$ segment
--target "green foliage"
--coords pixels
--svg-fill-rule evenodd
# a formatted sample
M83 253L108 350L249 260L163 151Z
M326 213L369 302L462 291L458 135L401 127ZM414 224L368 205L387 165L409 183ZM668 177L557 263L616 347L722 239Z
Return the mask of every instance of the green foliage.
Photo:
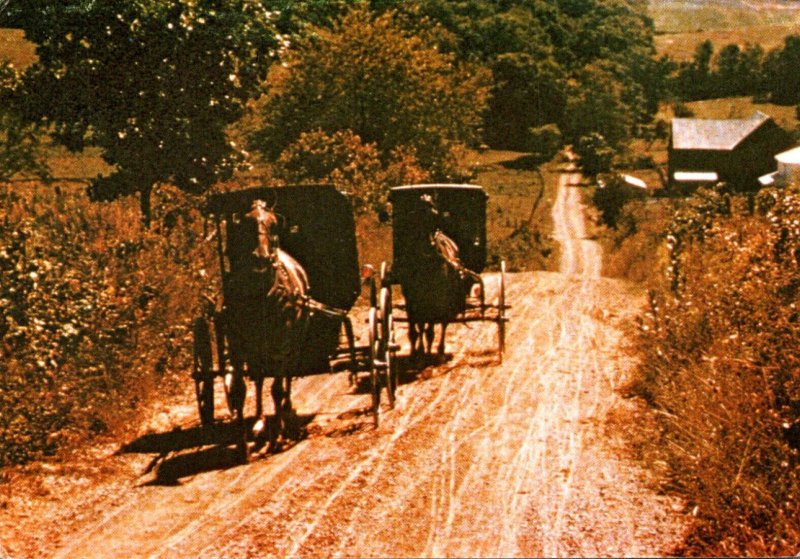
M396 9L419 20L435 22L450 33L440 48L451 49L460 60L479 61L493 71L495 83L486 117L486 140L495 147L523 149L529 128L555 122L565 133L565 140L575 142L582 133L570 138L568 132L574 120L566 100L581 89L566 90L568 79L578 79L585 67L602 67L608 72L600 86L618 90L631 121L625 133L636 134L639 126L650 122L666 92L667 77L672 68L670 60L654 60L653 27L643 3L620 0L585 0L577 1L529 0L522 2L497 2L485 0L454 1L450 0L415 0L401 3ZM604 132L595 126L586 132Z
M264 127L251 138L254 146L273 159L304 132L319 129L328 134L350 129L366 144L375 144L382 157L400 148L413 150L421 166L438 179L452 178L458 171L452 167L452 144L476 142L488 92L488 75L482 71L455 65L452 56L440 53L417 36L411 36L396 23L393 11L374 17L363 7L350 12L330 30L319 28L294 44L285 54L282 66L271 73L267 86L269 93L262 109Z
M381 160L375 144L363 144L358 136L349 130L339 131L330 136L320 130L301 134L299 139L285 150L279 158L275 167L275 176L290 183L326 183L335 185L338 189L353 195L356 210L371 209L379 213L384 212L389 187L402 184L413 184L427 181L430 177L418 165L412 152L399 148L390 154L386 163Z
M614 174L602 177L598 182L598 186L594 191L592 197L593 204L600 210L602 222L609 227L616 229L621 211L626 202L634 198L634 194L620 175Z
M48 4L44 10L37 1L27 0L17 6L26 37L37 44L38 61L27 70L17 100L30 121L45 121L52 126L55 140L73 150L81 150L86 146L101 147L104 160L116 168L112 175L95 179L89 190L93 199L105 200L141 192L144 217L149 220L149 196L154 184L169 182L190 193L200 193L218 180L229 176L245 155L227 140L226 127L243 116L247 101L255 96L279 45L270 15L257 0L134 0L126 3L68 1Z
M627 94L623 83L615 79L613 73L605 68L588 65L570 85L570 93L566 113L567 117L561 126L566 140L571 143L578 144L576 151L580 156L585 149L581 145L594 145L602 139L603 146L612 150L619 148L631 135L635 121L635 116L625 98Z
M783 48L774 50L770 52L764 62L764 72L766 76L767 88L774 103L790 105L800 103L800 75L797 74L800 67L800 35L790 35L785 38Z
M46 179L50 174L42 155L41 144L43 134L39 127L24 122L8 100L14 96L19 83L19 75L13 66L9 64L0 64L0 181L6 181L19 172L33 173L41 178Z
M613 158L615 153L613 149L602 135L593 131L589 135L580 137L573 149L580 159L578 163L584 174L594 177L600 173L608 172L611 168Z
M760 45L746 45L743 50L738 44L727 44L716 55L713 43L709 39L698 45L693 60L680 64L671 81L670 87L677 98L685 100L695 100L750 95L779 104L792 105L800 101L800 77L796 74L800 60L800 35L789 35L784 40L784 45L766 54Z
M653 443L653 450L670 464L676 486L696 508L698 519L682 552L688 555L775 556L792 553L800 544L796 520L800 514L800 378L795 349L800 341L797 304L800 297L800 194L794 189L762 191L758 199L759 212L751 215L746 199L730 197L722 190L705 191L676 215L668 237L670 264L663 286L652 293L650 318L643 326L642 375L638 390L661 412L662 436Z
M536 164L539 165L551 160L557 155L562 145L562 135L556 124L549 124L536 128L530 128L528 132L526 151L531 153Z
M133 211L119 203L100 206L88 203L84 196L65 194L57 188L45 195L0 191L0 419L0 465L22 463L118 425L136 414L134 409L164 377L168 369L186 373L190 356L189 328L193 304L207 282L202 271L207 256L198 217L178 192L157 194L156 212L163 234L143 230Z
M537 58L527 53L506 53L498 56L491 66L496 83L490 102L486 120L486 130L485 139L492 145L499 148L522 150L526 148L530 129L559 121L566 105L566 77L563 70L552 57Z

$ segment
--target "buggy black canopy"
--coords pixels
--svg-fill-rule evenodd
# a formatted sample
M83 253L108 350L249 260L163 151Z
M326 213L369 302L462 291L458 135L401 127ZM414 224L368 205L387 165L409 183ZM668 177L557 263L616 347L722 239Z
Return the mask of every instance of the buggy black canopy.
M460 259L465 266L476 273L482 272L486 263L486 221L487 195L481 186L464 184L421 184L394 187L390 189L389 199L392 204L394 267L402 267L405 258L413 258L420 252L418 247L411 246L418 236L410 234L418 225L416 214L420 196L429 195L438 209L441 230L458 245Z
M204 206L204 214L215 216L217 220L237 221L250 210L255 200L263 200L279 217L277 233L281 247L298 260L308 274L311 297L324 304L346 311L351 309L360 292L360 276L355 234L355 226L351 201L347 196L330 185L297 185L280 187L259 187L211 195Z
M211 195L204 206L204 213L213 216L218 226L224 289L225 277L230 268L231 243L237 242L234 231L244 215L250 211L255 200L262 200L279 217L276 232L279 245L299 262L307 273L310 285L309 296L318 302L346 313L352 308L360 293L360 273L355 235L355 223L350 199L330 185L298 185L279 187L259 187ZM330 370L329 360L338 346L341 320L316 311L311 317L296 377Z

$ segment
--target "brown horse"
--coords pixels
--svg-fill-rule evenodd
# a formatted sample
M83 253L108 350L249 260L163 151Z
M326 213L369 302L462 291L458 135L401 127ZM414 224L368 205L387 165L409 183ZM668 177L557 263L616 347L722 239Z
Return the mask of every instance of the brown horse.
M239 223L232 224L228 239L228 254L231 265L225 292L226 332L229 342L233 372L226 380L233 410L244 431L245 374L253 379L256 389L256 436L260 435L264 428L262 396L265 376L273 377L272 392L275 412L275 428L270 430L270 445L273 446L286 427L287 416L292 412L291 395L292 377L298 366L301 351L305 343L309 314L306 303L309 286L307 275L301 265L290 255L278 247L274 230L277 220L276 214L267 209L264 202L257 200Z
M480 278L464 266L459 259L457 244L441 230L441 218L432 198L427 195L422 195L416 209L416 227L413 234L418 237L412 240L411 246L419 247L419 252L406 257L402 264L400 282L406 303L412 356L417 357L422 353L430 354L433 350L435 324L441 324L441 330L438 351L440 356L444 355L446 330L449 323L465 310L469 291Z

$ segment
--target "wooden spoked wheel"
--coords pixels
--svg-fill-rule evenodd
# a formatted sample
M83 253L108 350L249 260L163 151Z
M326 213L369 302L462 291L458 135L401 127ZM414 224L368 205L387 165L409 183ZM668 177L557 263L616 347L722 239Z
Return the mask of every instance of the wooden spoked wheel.
M192 374L195 384L196 396L200 420L202 425L211 425L214 421L214 379L210 327L207 320L203 317L198 317L193 324L193 369Z
M390 287L384 286L380 292L378 313L380 320L379 345L378 355L383 361L381 369L383 379L383 384L386 386L390 407L394 407L396 380L396 369L394 343L394 324L392 314L392 306L391 291Z
M382 287L388 287L390 286L389 282L389 278L390 270L388 263L386 261L382 261L379 271L379 285Z
M388 321L388 340L385 353L386 375L386 380L388 397L390 408L394 409L396 391L398 384L398 372L396 354L396 343L395 339L393 318L390 313Z
M379 340L379 325L376 307L371 307L369 311L368 323L369 329L368 334L369 356L369 364L371 384L372 408L374 426L377 428L379 424L380 404L380 393L381 387L379 366L378 362L380 341Z
M506 309L505 296L505 279L506 265L505 261L501 261L500 278L498 305L498 351L500 360L502 363L505 347L506 325L506 318L505 313Z

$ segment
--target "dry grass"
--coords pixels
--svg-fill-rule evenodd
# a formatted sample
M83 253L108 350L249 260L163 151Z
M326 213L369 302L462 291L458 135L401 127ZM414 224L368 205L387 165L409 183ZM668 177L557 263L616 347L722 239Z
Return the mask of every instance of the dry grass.
M527 163L525 153L489 150L483 153L471 153L469 164L475 171L474 182L483 186L489 195L489 203L487 211L487 232L490 266L496 266L500 259L505 259L510 270L521 270L554 269L557 255L554 250L554 244L548 239L552 229L551 209L555 199L558 183L557 162L543 165L541 172L530 168Z
M761 45L767 52L774 48L782 47L785 36L798 32L798 24L775 24L771 25L756 25L748 27L674 33L664 33L656 35L655 40L656 49L659 55L666 55L678 61L688 61L692 59L698 44L711 39L716 51L729 44L736 44L742 47L748 44L755 45Z
M782 45L784 37L798 31L800 24L800 1L778 2L755 0L702 0L652 0L649 7L649 12L654 21L657 33L655 40L657 52L682 61L691 59L697 46L705 40L711 40L717 49L729 44L760 44L766 51Z
M783 2L760 0L652 0L649 4L648 11L654 22L657 31L663 33L679 33L739 29L749 27L768 25L791 25L800 21L800 3L793 1Z
M760 111L772 117L775 122L787 130L793 130L797 127L798 123L795 107L791 106L782 106L769 103L754 103L750 97L735 97L692 102L686 104L694 113L696 118L726 119L731 118L745 118L750 116L756 111Z
M149 399L156 387L187 381L191 347L189 327L202 293L211 283L202 276L212 250L202 241L203 227L196 210L185 196L165 188L155 198L157 228L147 232L141 228L136 201L131 199L105 204L90 203L80 187L55 190L40 184L18 183L0 190L0 304L2 339L0 354L0 464L23 462L79 443L96 434L125 432L138 406ZM176 222L176 227L164 228L161 223Z
M16 29L10 29L0 28L0 61L6 61L10 62L20 69L25 69L37 60L34 44L25 40L23 31Z
M670 233L674 236L670 278L679 277L679 282L665 281L651 296L649 319L643 324L641 378L637 390L657 409L660 425L650 444L651 459L670 464L672 486L684 496L697 517L684 547L676 552L693 556L782 556L796 553L800 542L797 520L800 509L800 439L798 433L798 369L794 350L800 338L795 307L798 290L798 272L794 252L800 201L796 194L775 191L769 195L776 210L765 215L749 215L744 200L734 199L714 210L699 195L692 206L687 205Z

